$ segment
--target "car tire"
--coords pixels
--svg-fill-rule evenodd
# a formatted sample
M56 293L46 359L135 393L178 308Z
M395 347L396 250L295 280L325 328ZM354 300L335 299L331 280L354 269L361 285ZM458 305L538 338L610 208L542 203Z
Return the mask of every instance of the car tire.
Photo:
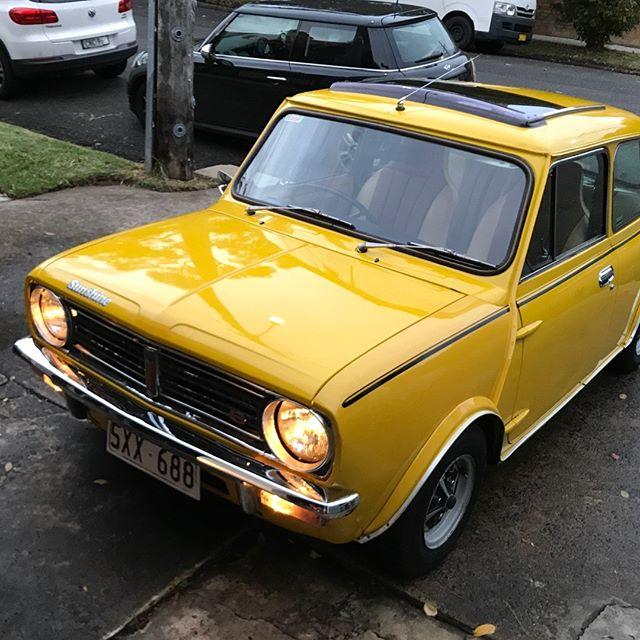
M631 373L637 371L640 367L640 328L636 333L632 341L617 357L614 361L614 368L621 373Z
M143 127L146 125L146 82L139 82L134 91L131 103L131 109L138 120Z
M452 37L455 43L460 49L467 50L471 48L474 42L475 36L474 26L471 20L467 17L463 15L454 15L445 19L444 23Z
M494 40L480 40L476 42L475 49L480 53L494 55L499 53L503 49L504 45L504 41Z
M449 449L405 511L390 530L371 543L386 569L403 577L415 577L423 575L436 568L452 550L464 527L476 498L486 471L487 461L487 441L482 429L470 427ZM430 525L427 529L427 516L432 513ZM445 490L451 491L447 497Z
M2 46L0 44L0 99L6 99L10 98L15 94L17 87L17 79L13 70L12 64L9 57Z
M122 74L126 70L127 64L127 60L124 60L110 65L94 68L93 70L96 75L103 78L115 78Z

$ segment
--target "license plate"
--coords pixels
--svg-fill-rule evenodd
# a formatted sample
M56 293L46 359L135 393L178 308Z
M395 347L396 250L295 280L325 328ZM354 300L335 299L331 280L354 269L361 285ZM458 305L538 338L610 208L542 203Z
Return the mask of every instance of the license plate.
M528 37L527 34L519 34L518 39L520 40L518 41L526 42Z
M91 49L105 46L109 45L110 41L109 36L101 36L82 40L81 43L83 49Z
M108 427L107 440L107 451L135 467L144 471L159 480L195 499L200 500L200 468L195 462L165 449L146 439L134 432L114 423L110 423Z

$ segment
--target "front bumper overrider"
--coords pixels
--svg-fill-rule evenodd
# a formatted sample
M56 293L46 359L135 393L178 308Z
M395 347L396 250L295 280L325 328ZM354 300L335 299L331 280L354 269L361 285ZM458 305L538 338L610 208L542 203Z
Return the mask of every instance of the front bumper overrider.
M32 366L37 372L65 394L70 401L101 413L108 419L129 429L169 450L195 461L204 471L237 483L239 503L246 512L253 513L256 509L258 492L265 492L305 511L319 521L341 518L351 513L359 503L359 494L335 488L326 489L306 482L294 487L277 467L241 454L216 441L193 434L167 417L156 413L83 371L82 377L76 376L71 367L59 365L54 358L49 358L32 338L24 338L14 343L14 352ZM306 485L310 489L306 494L301 488Z

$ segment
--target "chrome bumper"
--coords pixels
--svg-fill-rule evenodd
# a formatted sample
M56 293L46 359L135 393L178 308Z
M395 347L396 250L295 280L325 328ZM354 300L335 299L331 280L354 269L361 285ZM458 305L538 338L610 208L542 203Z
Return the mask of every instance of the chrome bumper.
M50 361L31 338L24 338L14 343L14 352L35 368L40 374L45 375L69 397L90 409L95 409L105 414L107 418L130 429L170 450L195 460L204 470L238 482L241 505L245 511L252 512L251 503L255 504L256 490L261 490L287 501L313 514L322 520L344 517L353 511L359 502L358 493L349 493L336 489L313 487L323 499L307 495L289 485L277 468L240 454L217 442L193 434L195 439L199 438L206 443L206 450L174 434L172 430L186 432L185 428L172 425L171 420L153 412L95 379L86 376L87 386L73 379Z

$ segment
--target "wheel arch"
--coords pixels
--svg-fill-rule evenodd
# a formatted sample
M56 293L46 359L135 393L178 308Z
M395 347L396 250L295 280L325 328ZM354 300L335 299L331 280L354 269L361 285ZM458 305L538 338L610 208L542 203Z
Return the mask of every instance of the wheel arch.
M367 542L380 535L392 526L404 512L425 483L442 458L458 439L470 429L480 429L484 435L487 443L487 462L494 465L499 463L505 430L504 422L493 402L485 398L477 398L468 401L450 413L424 444L394 489L386 503L365 529L358 542Z
M456 17L463 17L467 19L471 22L474 32L476 29L476 21L472 15L466 11L461 9L455 9L450 11L442 18L442 22L446 24L447 20Z

